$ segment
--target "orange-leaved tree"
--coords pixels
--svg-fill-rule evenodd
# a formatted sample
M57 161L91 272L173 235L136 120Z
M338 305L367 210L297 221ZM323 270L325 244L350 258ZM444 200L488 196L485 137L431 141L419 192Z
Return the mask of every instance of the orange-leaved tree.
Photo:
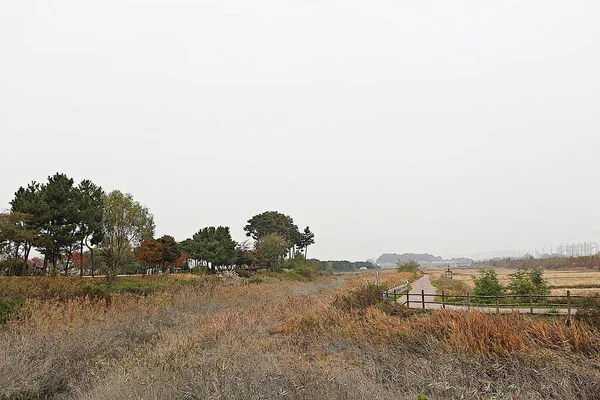
M151 240L147 239L142 241L139 247L135 251L136 258L142 262L145 271L148 266L154 266L161 265L163 261L163 247L161 242L156 240Z

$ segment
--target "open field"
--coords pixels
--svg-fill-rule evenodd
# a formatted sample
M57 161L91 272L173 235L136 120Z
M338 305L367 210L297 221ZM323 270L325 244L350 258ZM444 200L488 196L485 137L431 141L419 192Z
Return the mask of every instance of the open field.
M600 294L600 271L584 270L570 270L566 271L550 270L544 270L544 277L552 289L551 295L565 295L568 289L572 295L589 295ZM473 287L473 281L471 277L474 275L478 276L478 268L453 268L453 279L459 281L463 282L471 288ZM495 268L499 280L502 285L508 284L509 280L508 275L514 273L515 269L501 268ZM433 279L438 276L443 276L445 269L439 268L425 270Z
M375 305L380 290L372 285L374 272L318 278L307 283L269 276L262 277L263 284L237 278L191 277L187 280L147 278L146 285L163 285L144 294L131 290L113 290L110 303L93 297L69 296L28 298L19 316L0 327L0 398L113 399L156 399L173 398L196 399L416 399L419 393L432 399L455 398L594 399L600 390L600 333L577 319L570 324L559 318L532 318L517 315L493 316L477 313L442 312L419 313L389 305ZM391 284L405 280L408 275L386 270L381 279ZM66 278L62 291L76 292L78 278ZM29 294L37 292L32 283L23 281ZM15 292L22 282L12 280L9 285ZM46 290L43 281L39 280L40 290Z

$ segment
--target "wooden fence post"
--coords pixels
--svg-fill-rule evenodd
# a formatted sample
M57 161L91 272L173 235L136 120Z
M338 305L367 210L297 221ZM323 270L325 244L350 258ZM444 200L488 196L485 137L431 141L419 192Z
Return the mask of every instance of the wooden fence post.
M444 310L446 308L445 303L445 294L443 290L442 293L442 305Z
M533 314L533 308L532 295L530 292L529 296L530 312L530 314Z
M396 304L397 300L397 289L395 289L394 292L394 301Z
M469 292L466 293L467 297L467 307L469 311L470 309L470 296Z
M410 308L410 294L411 293L407 292L406 297L406 302L407 308Z
M421 290L422 304L422 308L425 309L425 303L424 290Z
M496 315L499 315L499 299L497 294L496 297L495 301L496 307Z
M568 314L568 318L572 317L571 316L571 303L570 290L567 290L567 298Z

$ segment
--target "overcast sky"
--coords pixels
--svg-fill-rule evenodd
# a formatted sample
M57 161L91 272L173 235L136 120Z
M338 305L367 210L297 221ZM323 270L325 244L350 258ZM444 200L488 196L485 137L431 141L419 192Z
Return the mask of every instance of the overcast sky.
M429 252L440 256L501 249L530 249L576 241L600 241L600 1L328 1L257 0L253 1L4 1L0 8L0 209L6 208L17 187L62 171L77 180L90 179L107 190L130 192L155 215L158 236L170 234L180 241L204 226L229 225L237 241L245 238L242 228L250 216L270 209L291 215L301 228L309 224L317 239L308 255L325 259L366 259L387 252Z

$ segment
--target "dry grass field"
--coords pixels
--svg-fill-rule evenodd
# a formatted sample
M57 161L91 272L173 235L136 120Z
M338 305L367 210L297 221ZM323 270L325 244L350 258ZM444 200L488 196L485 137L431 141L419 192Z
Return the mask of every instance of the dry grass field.
M552 289L551 295L565 295L567 290L570 290L572 295L591 295L600 294L600 271L596 270L570 270L566 271L550 270L544 270L544 277ZM472 275L479 276L478 268L453 268L453 279L463 282L472 288L473 284ZM506 285L509 281L509 274L515 273L515 269L501 268L495 268L501 284ZM433 278L444 275L445 269L437 268L424 270Z
M416 399L419 394L434 399L454 398L477 399L596 399L600 390L600 333L577 319L568 325L560 318L534 318L518 315L499 316L453 312L420 313L389 305L375 305L379 289L373 286L373 272L319 278L308 283L264 277L262 284L234 278L194 277L181 284L182 280L148 280L148 285L161 284L161 288L141 294L130 290L115 292L108 304L103 300L77 296L28 299L19 316L0 327L0 399L390 399ZM409 276L386 270L381 279L391 285ZM44 281L26 282L28 293L35 293L35 284L45 291ZM11 281L3 287L16 291L21 282ZM74 282L60 284L77 286Z

